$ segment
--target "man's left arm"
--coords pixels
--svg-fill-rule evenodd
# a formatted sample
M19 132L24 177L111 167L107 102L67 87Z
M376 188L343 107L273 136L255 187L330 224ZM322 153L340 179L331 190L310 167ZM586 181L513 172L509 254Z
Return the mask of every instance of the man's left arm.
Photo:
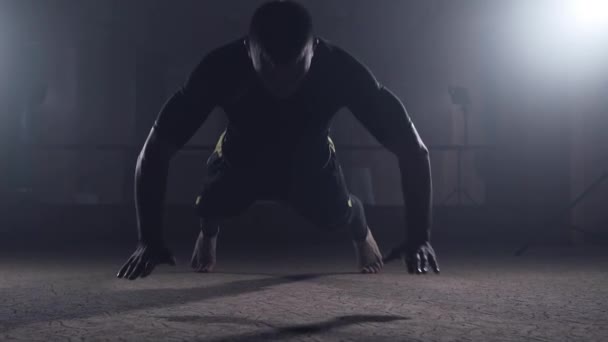
M430 244L432 217L432 184L429 152L417 131L403 104L396 95L378 83L373 74L362 64L352 57L347 64L349 84L347 88L346 101L348 109L379 142L397 157L400 171L402 189L405 205L407 226L405 242L388 253L385 257L385 262L400 257L404 257L409 273L426 273L426 264L430 265L435 272L439 272L435 254Z

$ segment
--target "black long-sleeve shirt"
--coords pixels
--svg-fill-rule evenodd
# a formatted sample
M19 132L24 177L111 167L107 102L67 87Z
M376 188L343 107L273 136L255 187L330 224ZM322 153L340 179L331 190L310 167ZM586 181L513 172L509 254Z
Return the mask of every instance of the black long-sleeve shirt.
M311 68L295 95L283 100L274 98L266 91L252 66L243 38L229 43L208 53L194 70L185 84L166 102L155 123L151 136L139 157L136 178L136 199L140 238L144 241L159 241L161 234L161 213L169 157L161 159L161 145L179 149L189 140L215 107L221 107L227 115L228 123L223 141L223 154L230 164L245 167L272 167L276 165L288 165L294 161L314 162L326 158L328 133L332 119L339 109L346 107L380 143L397 156L401 173L402 187L406 206L407 234L409 242L424 242L430 240L432 188L428 151L417 132L402 102L378 82L370 70L346 51L319 37Z

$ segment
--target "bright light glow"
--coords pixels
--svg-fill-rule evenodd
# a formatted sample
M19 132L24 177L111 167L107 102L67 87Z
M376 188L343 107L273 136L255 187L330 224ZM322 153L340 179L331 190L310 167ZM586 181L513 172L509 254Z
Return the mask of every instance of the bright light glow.
M513 8L510 25L511 29L510 33L511 45L508 55L514 65L518 66L517 72L548 83L557 83L575 79L584 80L600 77L605 74L606 62L608 58L608 0L529 0L518 2Z
M567 16L563 18L569 22L567 25L573 30L576 30L580 34L589 34L593 35L600 34L604 34L608 32L608 0L565 0L564 14Z

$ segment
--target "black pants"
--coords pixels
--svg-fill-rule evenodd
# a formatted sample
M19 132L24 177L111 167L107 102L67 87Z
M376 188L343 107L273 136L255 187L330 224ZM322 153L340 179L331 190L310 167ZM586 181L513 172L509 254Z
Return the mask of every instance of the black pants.
M321 228L333 229L347 225L352 216L353 204L357 199L349 193L344 178L342 169L333 150L324 166L310 168L265 167L250 169L234 167L219 152L214 152L207 162L207 169L208 173L201 192L197 198L195 207L198 215L203 219L216 220L221 220L239 215L249 207L257 200L270 200L280 202L289 206L302 216Z

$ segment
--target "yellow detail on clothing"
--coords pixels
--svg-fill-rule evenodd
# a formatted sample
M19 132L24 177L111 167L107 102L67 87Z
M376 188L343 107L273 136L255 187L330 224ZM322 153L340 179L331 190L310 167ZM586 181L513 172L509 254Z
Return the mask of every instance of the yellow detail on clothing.
M336 153L336 150L335 145L332 139L328 135L328 140L330 149L335 153Z
M349 196L348 202L348 206L352 208L353 206L351 198Z
M214 153L217 153L219 157L222 157L222 153L223 153L222 149L223 147L223 143L224 137L226 133L226 129L220 136L215 148Z

